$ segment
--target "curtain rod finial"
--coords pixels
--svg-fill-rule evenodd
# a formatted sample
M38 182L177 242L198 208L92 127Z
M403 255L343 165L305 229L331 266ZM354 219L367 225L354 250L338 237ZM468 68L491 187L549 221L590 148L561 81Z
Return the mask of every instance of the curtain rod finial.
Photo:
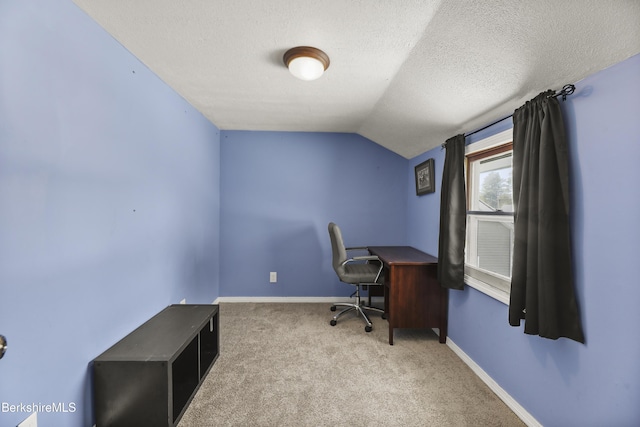
M567 96L570 95L572 95L575 91L575 85L571 84L566 84L562 89L562 97L563 101L565 101Z
M575 91L575 85L571 84L566 84L568 85L563 86L563 88L552 96L553 97L561 97L563 101L566 101L567 97L567 96L572 95Z

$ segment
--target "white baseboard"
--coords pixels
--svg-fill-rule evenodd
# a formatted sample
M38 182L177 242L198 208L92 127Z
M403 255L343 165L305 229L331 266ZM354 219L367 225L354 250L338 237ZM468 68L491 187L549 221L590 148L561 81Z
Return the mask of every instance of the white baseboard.
M478 365L459 347L448 337L446 343L458 357L470 367L473 371L498 397L529 427L542 427L542 424L540 423L529 413Z
M346 297L218 297L212 304L225 303L327 303L346 302L353 301L353 299ZM372 297L372 302L379 302L383 301L383 297Z

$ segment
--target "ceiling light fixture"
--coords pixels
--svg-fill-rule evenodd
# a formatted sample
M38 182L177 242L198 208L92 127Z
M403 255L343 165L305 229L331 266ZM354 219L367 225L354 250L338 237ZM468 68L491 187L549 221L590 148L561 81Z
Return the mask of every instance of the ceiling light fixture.
M330 61L328 55L322 51L316 48L307 46L300 46L289 49L284 55L283 58L284 63L292 74L299 79L308 81L317 79L322 76L323 72L329 67Z

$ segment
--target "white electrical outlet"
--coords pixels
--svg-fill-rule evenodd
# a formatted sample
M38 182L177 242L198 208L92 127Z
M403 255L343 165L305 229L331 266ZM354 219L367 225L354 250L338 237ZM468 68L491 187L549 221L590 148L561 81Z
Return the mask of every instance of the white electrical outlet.
M276 283L277 281L277 272L270 272L270 283Z
M19 424L18 425L17 427L37 427L37 412L33 412L29 417Z

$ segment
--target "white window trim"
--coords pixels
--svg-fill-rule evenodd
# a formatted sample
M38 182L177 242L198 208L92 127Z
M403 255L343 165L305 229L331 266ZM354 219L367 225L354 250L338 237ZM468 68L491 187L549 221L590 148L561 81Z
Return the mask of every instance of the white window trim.
M473 277L466 274L464 276L464 280L467 285L497 300L503 303L508 306L509 304L510 295L507 293L495 287Z
M513 138L513 128L511 128L506 130L489 137L483 139L468 145L465 148L465 155L471 154L488 149L512 142Z
M513 141L513 129L511 128L466 146L465 149L465 155L473 154L477 152L482 151L508 143ZM465 274L464 279L466 284L471 287L509 306L510 294L492 285L478 279ZM465 267L469 269L474 267Z

